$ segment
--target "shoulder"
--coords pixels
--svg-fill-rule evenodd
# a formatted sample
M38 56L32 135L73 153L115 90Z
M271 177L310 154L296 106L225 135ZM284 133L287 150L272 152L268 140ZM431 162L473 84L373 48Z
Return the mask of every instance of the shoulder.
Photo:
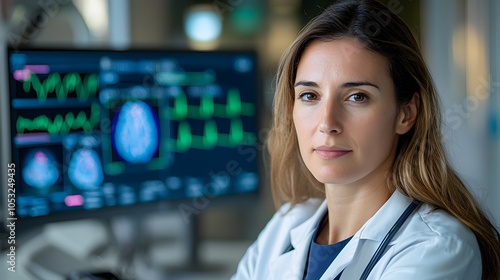
M292 207L289 203L284 204L274 215L261 232L256 242L256 246L262 250L267 251L269 255L276 256L281 255L286 248L291 245L291 233L296 229L305 225L308 225L315 214L323 208L326 208L326 202L321 199L309 199L305 201L297 204Z
M286 248L291 244L291 234L292 230L306 223L319 209L323 201L319 199L308 199L307 201L297 204L293 207L288 203L284 204L274 215L259 235L255 243L259 251L265 251L270 255L277 256L281 255Z
M275 233L280 232L289 232L293 228L303 223L310 218L317 212L321 205L324 201L324 199L311 198L303 202L297 204L292 207L290 203L286 203L281 206L279 210L275 213L262 232L261 235L265 235L267 232L271 232ZM263 236L259 236L260 239Z
M430 206L424 203L416 213L414 221L415 225L420 227L414 233L428 237L441 238L454 239L463 243L471 247L478 247L477 240L475 236L471 230L456 218L444 211L439 209L434 209Z
M423 204L414 214L403 231L395 241L391 250L391 257L386 265L388 269L384 275L388 279L401 279L407 276L405 272L413 271L415 273L425 268L425 275L444 275L449 279L479 279L481 274L481 255L478 243L476 238L472 231L453 216L441 210L434 210L428 205ZM395 278L387 277L394 276Z

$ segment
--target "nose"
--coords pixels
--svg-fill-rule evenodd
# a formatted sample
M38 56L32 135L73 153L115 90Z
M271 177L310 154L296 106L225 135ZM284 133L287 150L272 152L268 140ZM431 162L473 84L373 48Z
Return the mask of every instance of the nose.
M341 123L341 108L336 106L335 102L324 102L319 114L320 119L318 128L321 133L330 134L339 134L342 132Z

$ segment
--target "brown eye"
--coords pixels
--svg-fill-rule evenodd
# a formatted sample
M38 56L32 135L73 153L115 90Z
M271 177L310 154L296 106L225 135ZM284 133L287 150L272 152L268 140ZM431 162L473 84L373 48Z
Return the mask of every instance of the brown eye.
M317 98L316 94L315 94L311 92L305 92L299 95L299 99L305 101L313 101L317 99Z
M359 93L358 93L351 95L349 98L349 100L356 102L362 102L366 101L367 97L363 94Z

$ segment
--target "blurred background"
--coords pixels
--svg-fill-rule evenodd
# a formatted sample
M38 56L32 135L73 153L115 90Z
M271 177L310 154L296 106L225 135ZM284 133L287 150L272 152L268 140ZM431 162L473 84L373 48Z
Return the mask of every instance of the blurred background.
M1 119L8 119L6 46L14 46L125 50L130 49L181 50L255 50L258 57L259 101L259 128L262 138L269 125L275 72L281 54L307 22L333 1L277 0L208 0L204 1L140 0L0 0L0 68ZM0 279L63 279L72 271L87 271L110 270L129 278L146 279L227 279L234 271L247 246L254 240L275 211L271 195L266 167L262 164L260 168L260 189L257 197L242 204L207 208L197 214L196 234L189 239L192 230L175 209L144 213L139 220L116 219L111 225L103 225L98 218L49 224L29 233L18 233L17 252L17 272L2 275L6 261L1 261ZM500 225L500 104L500 2L492 0L380 0L406 21L420 42L441 97L443 117L443 136L451 161L496 225ZM134 261L121 259L108 252L109 232L114 232L113 242L121 244L122 251L131 246L140 253L134 252L145 263L130 270L118 267L117 262ZM194 237L200 260L211 265L190 273L181 268L189 257ZM1 167L10 163L8 129L4 124L1 128ZM2 192L5 192L6 177L2 169ZM150 267L175 267L156 271Z

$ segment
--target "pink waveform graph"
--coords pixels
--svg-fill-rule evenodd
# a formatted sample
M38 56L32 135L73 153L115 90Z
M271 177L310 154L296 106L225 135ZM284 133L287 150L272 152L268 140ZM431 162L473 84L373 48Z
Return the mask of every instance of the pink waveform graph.
M46 74L50 72L50 67L47 65L25 65L23 69L14 71L13 76L15 80L20 81L24 81L29 79L31 74L33 73L38 74Z

